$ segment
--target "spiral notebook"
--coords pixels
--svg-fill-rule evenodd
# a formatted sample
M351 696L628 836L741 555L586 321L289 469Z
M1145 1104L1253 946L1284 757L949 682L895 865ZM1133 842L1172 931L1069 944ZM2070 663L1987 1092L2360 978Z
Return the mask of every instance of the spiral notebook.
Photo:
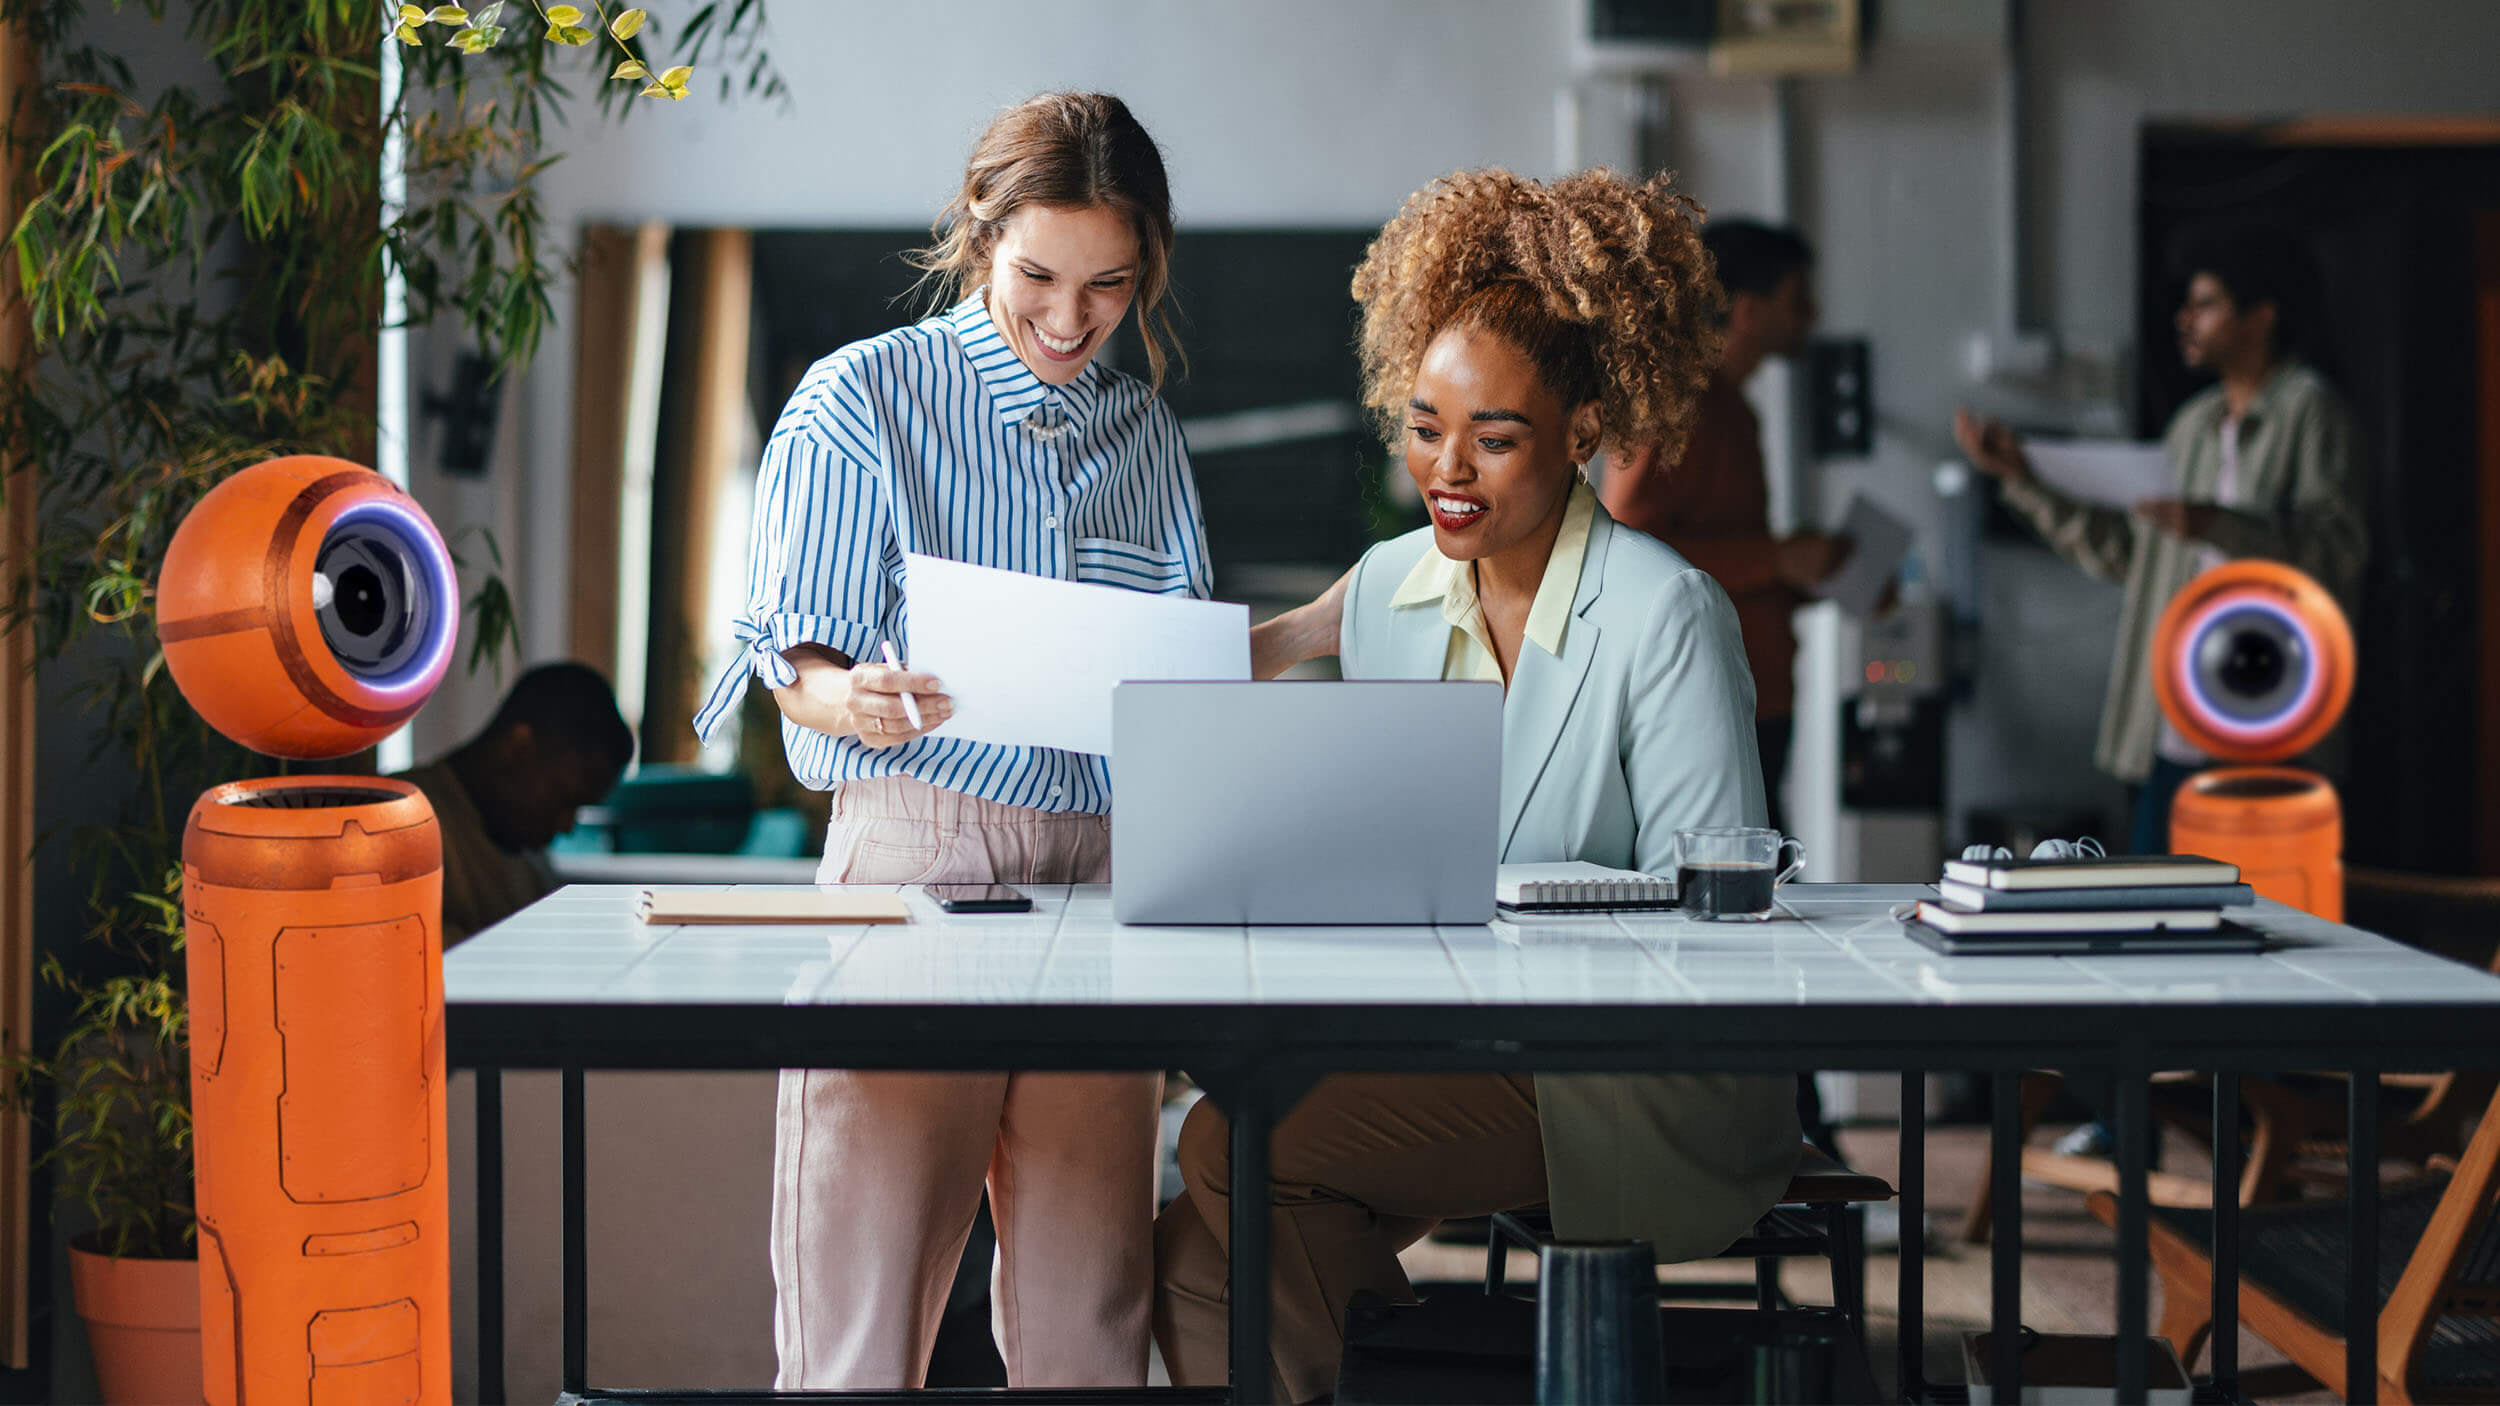
M1671 909L1677 905L1676 887L1672 880L1582 861L1506 864L1498 866L1496 900L1499 907L1520 912L1542 912Z
M857 924L910 922L912 913L901 896L887 889L850 890L836 886L828 887L717 890L656 888L642 891L635 907L642 922L649 925L771 924Z

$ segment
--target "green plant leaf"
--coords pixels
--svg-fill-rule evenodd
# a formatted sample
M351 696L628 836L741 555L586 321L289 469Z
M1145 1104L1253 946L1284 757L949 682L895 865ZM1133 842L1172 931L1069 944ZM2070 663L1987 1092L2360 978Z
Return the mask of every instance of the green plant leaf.
M648 17L645 10L637 8L626 10L618 14L610 25L610 32L615 39L622 41L632 38L644 25Z
M455 4L439 5L431 11L428 17L433 22L455 26L466 25L469 19L469 14L462 6Z
M612 80L645 79L650 77L648 69L641 61L629 59L619 64L610 76Z
M546 33L546 37L557 44L569 46L583 46L592 42L592 32L588 27L577 25L551 26Z
M491 2L473 13L468 23L472 28L486 28L496 26L499 22L499 17L505 4L505 0L491 0Z
M547 8L544 17L552 27L566 27L579 25L583 16L581 11L577 6L560 4Z
M398 22L403 25L422 25L428 21L429 13L425 7L414 3L403 3L398 8Z
M394 29L393 33L395 38L404 45L412 47L422 47L422 39L415 24L403 22Z

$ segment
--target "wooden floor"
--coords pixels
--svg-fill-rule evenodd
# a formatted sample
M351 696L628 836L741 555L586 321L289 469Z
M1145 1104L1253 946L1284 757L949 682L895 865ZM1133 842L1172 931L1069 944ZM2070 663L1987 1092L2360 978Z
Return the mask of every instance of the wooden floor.
M1927 1153L1932 1234L1925 1275L1926 1375L1931 1382L1961 1382L1961 1334L1986 1327L1990 1296L1989 1247L1963 1244L1960 1233L1962 1212L1985 1175L1988 1130L1982 1125L1949 1125L1930 1128ZM2027 1183L2023 1200L2023 1323L2041 1332L2107 1334L2114 1330L2116 1280L2112 1232L2090 1216L2080 1193ZM1896 1377L1898 1254L1888 1251L1869 1256L1870 1344L1877 1380L1889 1387ZM1410 1275L1431 1279L1481 1279L1484 1251L1425 1241L1405 1256ZM1857 1169L1893 1179L1899 1166L1896 1128L1843 1129L1840 1136L1846 1160ZM1800 1303L1829 1303L1829 1277L1820 1259L1797 1259L1785 1266L1783 1288ZM2173 1136L2164 1146L2164 1169L2201 1178L2211 1169L2201 1150ZM2240 1351L2243 1371L2281 1363L2285 1359L2263 1341L2243 1331ZM1726 1263L1673 1267L1667 1279L1730 1280L1750 1272ZM2257 1397L2266 1401L2331 1402L2337 1398L2315 1387L2304 1393ZM1508 1271L1518 1280L1533 1279L1533 1261L1519 1252ZM2154 1320L2158 1322L2160 1294L2157 1278L2147 1292Z

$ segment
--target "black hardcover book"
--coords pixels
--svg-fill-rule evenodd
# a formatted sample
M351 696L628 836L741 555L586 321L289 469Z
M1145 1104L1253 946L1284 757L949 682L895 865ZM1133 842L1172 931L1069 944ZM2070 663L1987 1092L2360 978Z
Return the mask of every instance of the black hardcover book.
M2268 939L2261 931L2228 921L2210 930L2180 931L2160 930L2111 933L2052 933L1957 936L1943 932L1912 919L1901 924L1905 933L1925 946L1948 955L2040 955L2259 952L2267 946Z

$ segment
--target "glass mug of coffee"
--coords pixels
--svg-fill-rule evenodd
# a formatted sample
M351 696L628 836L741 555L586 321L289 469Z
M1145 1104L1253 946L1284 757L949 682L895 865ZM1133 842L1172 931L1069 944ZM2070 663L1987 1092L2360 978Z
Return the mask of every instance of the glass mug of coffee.
M1721 827L1678 831L1677 877L1680 906L1686 915L1709 920L1761 921L1771 916L1775 888L1794 878L1804 867L1803 841L1763 827ZM1778 866L1782 854L1793 848L1794 856L1784 869Z

